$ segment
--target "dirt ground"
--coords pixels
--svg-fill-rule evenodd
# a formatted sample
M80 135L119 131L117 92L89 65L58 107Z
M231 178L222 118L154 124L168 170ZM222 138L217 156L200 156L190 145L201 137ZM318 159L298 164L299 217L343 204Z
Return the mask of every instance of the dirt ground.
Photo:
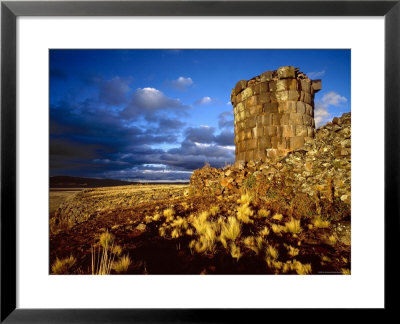
M127 188L123 187L101 188L79 191L50 192L50 199L53 212L59 208L57 215L86 215L82 217L75 217L73 223L50 235L50 266L73 255L73 261L64 274L93 274L93 264L100 255L102 234L111 234L113 239L112 245L121 248L121 256L128 256L131 262L123 272L111 270L110 274L269 274L279 273L308 274L348 274L350 270L350 220L348 216L331 222L325 226L312 226L312 220L303 218L299 224L301 228L296 232L290 232L284 228L292 219L287 215L274 212L273 205L268 206L272 212L267 218L256 212L264 207L251 201L247 204L239 203L240 197L217 195L200 195L188 196L188 185L145 185ZM225 224L244 206L253 210L250 223L241 222L240 235L226 246L217 236L221 228L217 229L218 225ZM199 242L207 235L207 227L203 236L195 231L200 231L195 219L204 212L208 213L205 224L215 230L212 246L204 249ZM166 211L172 211L169 221ZM55 273L51 266L48 272ZM264 236L259 235L264 229Z

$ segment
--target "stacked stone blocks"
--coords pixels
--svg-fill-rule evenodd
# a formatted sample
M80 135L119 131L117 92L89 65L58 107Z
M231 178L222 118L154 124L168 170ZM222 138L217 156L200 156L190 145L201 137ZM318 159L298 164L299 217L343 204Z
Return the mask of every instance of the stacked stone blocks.
M311 80L303 73L291 66L279 67L276 71L268 71L247 81L241 79L232 91L231 100L234 110L236 161L264 160L270 158L284 156L289 152L304 145L306 140L314 137L315 130L314 113L314 94L321 89L321 80Z

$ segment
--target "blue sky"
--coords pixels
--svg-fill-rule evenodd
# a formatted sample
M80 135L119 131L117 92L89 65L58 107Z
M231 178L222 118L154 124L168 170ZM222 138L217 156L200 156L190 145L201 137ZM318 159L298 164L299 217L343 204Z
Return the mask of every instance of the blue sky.
M251 78L268 70L275 70L281 66L291 65L299 68L312 79L322 79L322 90L315 95L315 117L317 125L322 125L334 117L350 111L351 104L350 73L351 50L50 50L50 176L61 175L147 181L168 180L188 180L192 171L208 162L213 166L218 167L234 162L233 118L230 94L237 81Z

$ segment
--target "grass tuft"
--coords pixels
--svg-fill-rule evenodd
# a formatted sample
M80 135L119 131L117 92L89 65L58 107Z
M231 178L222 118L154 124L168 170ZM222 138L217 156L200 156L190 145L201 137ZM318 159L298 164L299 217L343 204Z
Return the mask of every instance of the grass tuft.
M53 274L69 274L71 269L75 264L76 262L76 260L72 255L68 257L60 260L59 258L56 258L56 260L53 264L51 268Z
M327 221L321 220L323 219L319 216L315 218L314 217L313 223L314 227L319 228L328 228L330 226L330 222L326 220Z
M277 214L279 213L275 214L272 218L272 219L280 221L282 220L283 216L282 214Z
M299 253L299 249L296 248L289 245L284 244L288 251L288 255L292 257L294 257L298 255Z
M163 215L165 218L167 222L169 222L173 220L174 218L174 210L172 208L168 208L163 211Z
M236 244L232 242L231 245L230 253L231 253L232 258L235 258L238 262L239 260L242 255L240 249L240 247L236 246Z
M220 210L221 209L217 206L213 206L210 208L210 212L212 216L216 216Z
M112 263L112 268L115 272L119 273L126 272L128 269L131 263L130 257L128 255L124 255L117 261Z
M270 216L270 210L263 209L259 209L257 215L260 217L264 217L266 218Z
M244 223L253 223L253 219L252 221L250 218L253 214L253 212L249 206L249 204L245 203L247 204L242 205L237 208L237 218Z
M285 223L285 227L287 232L293 233L296 234L301 232L302 230L302 229L300 225L300 220L297 220L293 218L290 221Z
M113 235L107 231L106 232L101 234L100 237L99 242L100 240L100 244L104 249L108 249L109 246L113 244L115 236Z
M267 256L269 256L273 259L277 259L279 255L277 249L270 245L267 248L266 252Z

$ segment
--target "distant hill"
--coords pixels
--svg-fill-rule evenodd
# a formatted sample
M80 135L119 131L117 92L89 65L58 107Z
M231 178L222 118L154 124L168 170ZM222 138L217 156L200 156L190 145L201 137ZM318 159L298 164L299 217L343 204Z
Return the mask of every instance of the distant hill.
M88 188L103 187L120 186L136 184L135 182L131 182L112 179L105 179L87 178L67 176L55 176L50 178L50 188Z

